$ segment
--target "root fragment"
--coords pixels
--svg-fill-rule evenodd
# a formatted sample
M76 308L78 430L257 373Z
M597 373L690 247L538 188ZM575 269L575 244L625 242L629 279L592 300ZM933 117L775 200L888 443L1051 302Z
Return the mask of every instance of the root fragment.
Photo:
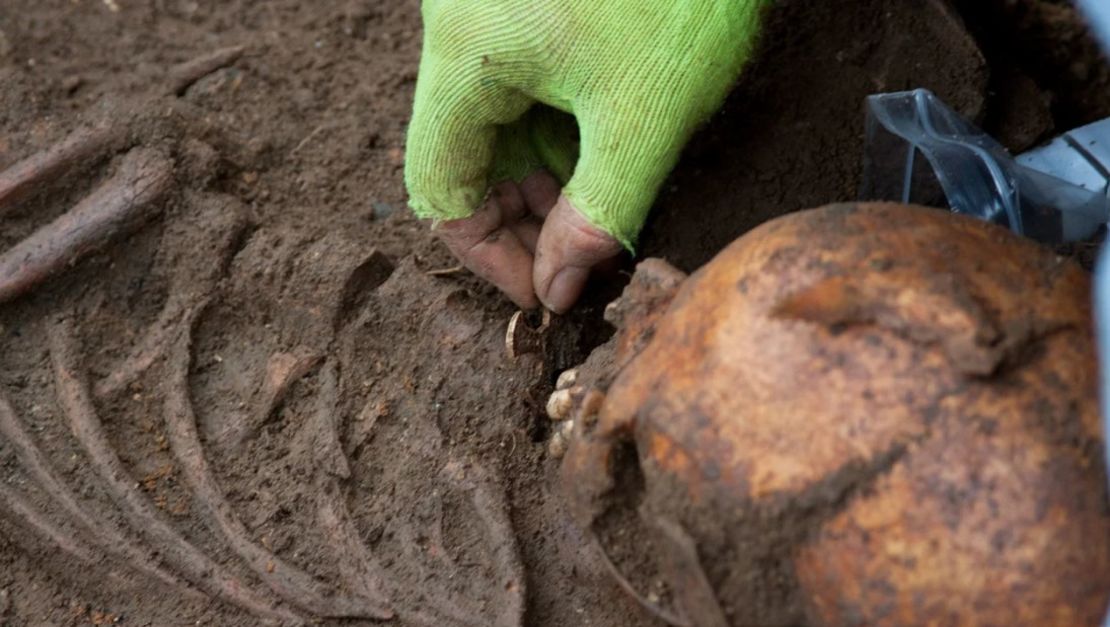
M676 521L659 517L655 522L661 536L667 542L666 560L673 575L671 581L676 583L681 596L682 605L689 622L700 627L728 627L728 621L720 605L713 588L704 571L697 553L696 543Z
M109 152L121 144L127 134L117 126L103 125L76 131L60 142L11 166L0 174L0 213L33 194L36 189L91 161Z
M234 46L221 49L171 68L168 73L167 92L173 95L180 96L192 85L204 77L233 63L239 59L246 50L245 46Z
M188 372L190 361L190 334L187 329L178 343L171 368L171 378L166 401L166 421L171 448L182 467L186 479L206 513L206 523L218 535L253 569L257 576L285 600L317 616L332 618L365 618L388 619L393 617L392 611L378 600L368 600L328 591L326 586L307 573L251 541L248 531L234 511L208 467L197 431L196 420L188 394Z
M457 265L455 266L427 271L426 276L439 277L449 276L461 273L467 269L462 265Z
M170 563L198 586L213 595L262 617L299 624L303 622L300 617L256 592L244 581L234 576L212 560L173 529L140 491L113 449L95 412L86 383L77 375L75 341L68 323L63 321L53 326L50 333L50 350L54 368L58 400L73 434L87 452L91 465L103 481L108 492L120 508L126 512L130 523L165 555Z
M101 248L116 238L132 233L154 216L160 208L156 203L169 189L172 182L172 162L157 151L139 148L131 151L123 159L118 173L65 214L37 231L0 256L0 304L25 293L76 260Z
M670 611L649 600L637 590L614 563L601 546L600 542L594 535L592 543L599 559L622 590L631 597L637 600L642 608L665 624L675 627L696 627L686 618Z

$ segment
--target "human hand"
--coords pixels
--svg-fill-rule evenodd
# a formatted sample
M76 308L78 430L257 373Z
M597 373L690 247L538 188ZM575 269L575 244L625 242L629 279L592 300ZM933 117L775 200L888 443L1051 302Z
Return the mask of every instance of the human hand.
M631 251L656 193L690 135L720 104L749 55L756 36L763 0L605 0L424 0L425 42L408 141L405 179L415 214L437 220L435 231L472 271L497 285L523 308L542 303L558 313L569 308L581 292L592 266L626 248Z
M526 177L520 184L504 181L493 186L489 199L471 217L437 224L434 231L454 254L474 273L497 286L521 308L532 309L542 303L553 311L564 312L574 304L595 265L618 254L622 247L614 238L590 224L560 193L557 181L545 170Z

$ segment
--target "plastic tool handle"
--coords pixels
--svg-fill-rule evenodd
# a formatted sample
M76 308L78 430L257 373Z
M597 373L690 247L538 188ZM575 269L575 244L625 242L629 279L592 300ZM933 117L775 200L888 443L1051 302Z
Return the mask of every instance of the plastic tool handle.
M1068 209L1061 214L1064 241L1076 241L1090 237L1099 224L1106 221L1106 209L1110 192L1110 118L1062 134L1048 144L1018 156L1015 161L1026 170L1026 178L1040 179L1025 181L1023 189L1031 195L1042 194L1041 203L1052 206ZM1073 188L1036 176L1030 170L1053 177L1059 181L1070 183ZM1093 195L1085 196L1081 190L1092 191Z

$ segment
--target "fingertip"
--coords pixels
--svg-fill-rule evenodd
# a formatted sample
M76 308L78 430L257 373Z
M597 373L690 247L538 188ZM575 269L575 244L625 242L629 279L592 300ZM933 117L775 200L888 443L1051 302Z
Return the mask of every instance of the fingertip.
M589 277L590 270L598 264L619 254L622 248L619 242L590 223L564 196L560 196L554 208L545 222L536 248L533 281L541 301L554 311L564 311L570 308L581 294Z
M511 294L502 288L502 292L519 308L526 311L536 309L541 306L541 302L534 293L530 291L526 293L516 294Z
M537 285L540 301L549 309L558 314L564 314L577 302L589 278L590 270L586 268L572 266L563 268L552 277L545 287L541 288Z
M592 269L600 263L617 255L622 250L618 241L590 224L565 197L561 196L544 224L536 250L533 280L538 297L545 306L558 313L564 313L576 303L586 286Z

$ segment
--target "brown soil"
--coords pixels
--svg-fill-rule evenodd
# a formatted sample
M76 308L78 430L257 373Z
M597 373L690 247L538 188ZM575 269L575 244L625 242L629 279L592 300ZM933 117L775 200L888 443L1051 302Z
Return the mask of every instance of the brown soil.
M564 327L565 345L556 358L507 360L502 345L512 307L494 291L464 272L434 273L455 263L404 208L403 146L420 46L419 3L362 1L10 0L0 4L0 169L50 145L87 122L127 124L127 144L155 149L176 163L174 189L157 219L131 237L79 263L22 299L0 306L0 393L26 442L0 436L0 624L259 624L262 616L395 615L397 625L655 625L609 578L561 507L542 404L558 371L578 361L607 335L600 309L620 286L599 287ZM641 249L692 270L738 235L777 214L853 197L859 178L863 96L876 91L928 86L1020 149L1053 131L1110 114L1110 74L1064 4L1044 1L965 3L986 58L941 3L783 1L775 3L760 53L723 111L695 140L664 192ZM0 251L56 217L113 174L119 162L106 159L45 185L26 203L0 214ZM174 94L162 96L167 68L234 44L247 46L241 59ZM29 463L28 442L42 453L45 476Z

